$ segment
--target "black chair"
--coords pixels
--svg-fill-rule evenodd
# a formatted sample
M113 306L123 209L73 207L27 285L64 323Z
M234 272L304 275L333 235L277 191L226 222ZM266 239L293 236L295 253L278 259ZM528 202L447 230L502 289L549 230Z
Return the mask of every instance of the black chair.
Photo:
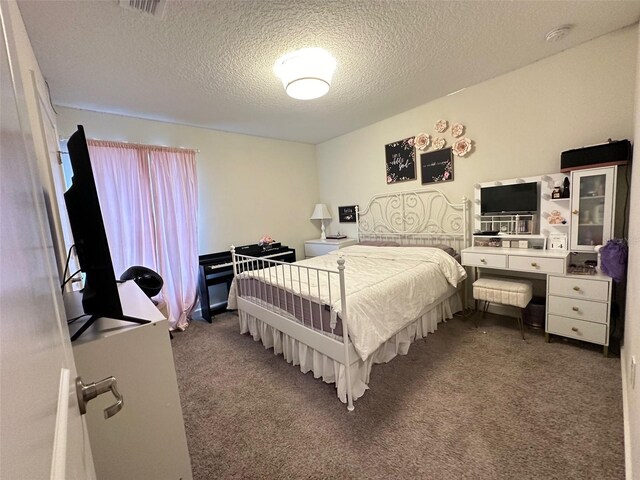
M133 280L148 297L151 298L159 294L163 286L164 282L161 276L156 272L144 266L132 266L123 273L120 278L121 281Z
M164 284L162 277L156 272L144 266L132 266L123 273L120 278L121 281L133 280L150 299L159 294ZM170 339L173 339L173 335L169 331Z

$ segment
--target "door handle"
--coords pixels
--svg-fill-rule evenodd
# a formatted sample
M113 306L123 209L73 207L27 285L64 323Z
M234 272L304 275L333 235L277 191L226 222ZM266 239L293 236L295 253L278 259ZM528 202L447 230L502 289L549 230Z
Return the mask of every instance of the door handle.
M115 403L104 410L104 418L107 419L118 413L123 408L123 397L117 389L117 382L115 377L111 376L97 382L86 384L83 383L81 377L76 377L76 391L81 415L86 414L86 406L89 401L104 393L111 392L116 399Z

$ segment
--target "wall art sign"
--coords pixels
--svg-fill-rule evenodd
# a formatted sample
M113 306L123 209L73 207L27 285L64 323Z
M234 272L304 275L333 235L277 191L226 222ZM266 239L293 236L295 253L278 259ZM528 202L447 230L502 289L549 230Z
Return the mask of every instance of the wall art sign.
M437 182L452 181L454 179L452 148L447 148L445 149L424 153L420 155L421 167L421 178L422 184L425 184Z
M356 205L352 206L338 206L339 218L339 223L356 223Z
M416 179L415 154L414 142L416 137L408 137L408 138L385 145L386 163L386 168L387 184L391 184L399 182L412 180Z

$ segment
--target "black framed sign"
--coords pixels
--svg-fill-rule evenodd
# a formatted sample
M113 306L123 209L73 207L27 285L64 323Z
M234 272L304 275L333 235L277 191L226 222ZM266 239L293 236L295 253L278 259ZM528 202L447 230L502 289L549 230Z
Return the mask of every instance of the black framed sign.
M452 148L443 149L424 153L420 155L421 167L421 183L425 184L437 182L451 181L454 179L453 160Z
M339 217L339 223L356 223L356 206L342 206L338 207Z
M416 137L408 137L408 138L385 145L387 185L388 184L416 179L415 154L414 141Z

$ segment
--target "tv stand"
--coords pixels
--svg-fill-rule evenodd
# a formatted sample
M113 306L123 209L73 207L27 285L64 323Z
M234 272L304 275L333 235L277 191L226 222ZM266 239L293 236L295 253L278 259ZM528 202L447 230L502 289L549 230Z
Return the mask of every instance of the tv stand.
M96 314L91 316L70 338L71 342L76 340L96 321L100 318L105 317L105 315L100 315ZM140 324L146 324L151 322L150 320L140 319L123 315L119 317L115 317L111 316L109 318Z

